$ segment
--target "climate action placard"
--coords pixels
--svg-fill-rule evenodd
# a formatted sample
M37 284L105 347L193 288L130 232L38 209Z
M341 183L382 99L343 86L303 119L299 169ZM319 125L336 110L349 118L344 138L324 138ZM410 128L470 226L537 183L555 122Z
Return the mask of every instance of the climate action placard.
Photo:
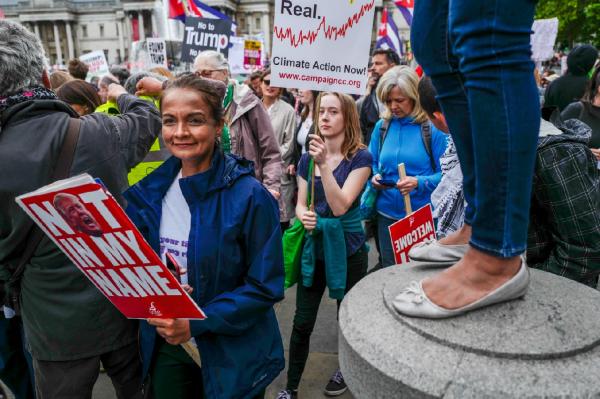
M375 0L330 0L326 1L306 0L276 0L273 42L273 53L271 61L272 74L271 79L274 86L318 90L338 91L353 94L364 94L367 80L367 69L374 14Z

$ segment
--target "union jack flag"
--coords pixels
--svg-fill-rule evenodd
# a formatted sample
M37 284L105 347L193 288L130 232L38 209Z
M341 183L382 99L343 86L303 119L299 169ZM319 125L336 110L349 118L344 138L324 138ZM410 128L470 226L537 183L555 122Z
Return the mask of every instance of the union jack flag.
M413 12L414 6L414 0L399 0L394 2L395 4L406 21L409 27L412 25Z
M388 15L387 9L384 9L382 15L381 22L379 28L377 37L376 48L392 49L401 55L403 54L402 41L399 34L398 29L392 17Z
M205 18L218 19L231 20L228 16L198 0L169 0L169 18L173 19L177 19L185 23L186 16ZM235 33L235 24L233 24L232 29Z

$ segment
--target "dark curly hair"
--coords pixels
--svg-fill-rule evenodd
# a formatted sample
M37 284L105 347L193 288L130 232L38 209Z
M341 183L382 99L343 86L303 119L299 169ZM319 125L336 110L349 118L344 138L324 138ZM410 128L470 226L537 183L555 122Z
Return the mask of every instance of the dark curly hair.
M68 70L71 75L72 76L77 79L85 80L87 76L89 69L88 65L83 62L80 59L77 58L69 60L68 65Z

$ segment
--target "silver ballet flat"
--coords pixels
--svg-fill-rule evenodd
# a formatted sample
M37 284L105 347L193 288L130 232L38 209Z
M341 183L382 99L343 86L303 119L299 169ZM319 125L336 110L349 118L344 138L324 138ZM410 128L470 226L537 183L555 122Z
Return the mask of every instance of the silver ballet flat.
M435 263L441 266L450 266L460 261L469 248L469 244L451 245L440 244L438 240L419 243L413 246L408 253L408 256L411 261L416 261L428 263Z
M430 300L425 293L422 286L422 282L412 281L394 300L392 304L396 311L403 315L414 317L437 319L455 317L476 309L519 298L524 296L528 288L530 277L528 268L524 259L522 259L521 267L515 276L499 287L478 300L468 305L455 309L446 309L437 305Z

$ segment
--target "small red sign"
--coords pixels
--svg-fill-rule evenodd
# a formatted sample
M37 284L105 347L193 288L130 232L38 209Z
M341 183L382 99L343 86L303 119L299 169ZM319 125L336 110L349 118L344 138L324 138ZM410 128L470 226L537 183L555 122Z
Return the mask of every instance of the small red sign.
M409 262L408 253L412 246L423 241L435 239L435 227L430 204L428 204L406 217L389 226L389 230L396 263L401 264Z

